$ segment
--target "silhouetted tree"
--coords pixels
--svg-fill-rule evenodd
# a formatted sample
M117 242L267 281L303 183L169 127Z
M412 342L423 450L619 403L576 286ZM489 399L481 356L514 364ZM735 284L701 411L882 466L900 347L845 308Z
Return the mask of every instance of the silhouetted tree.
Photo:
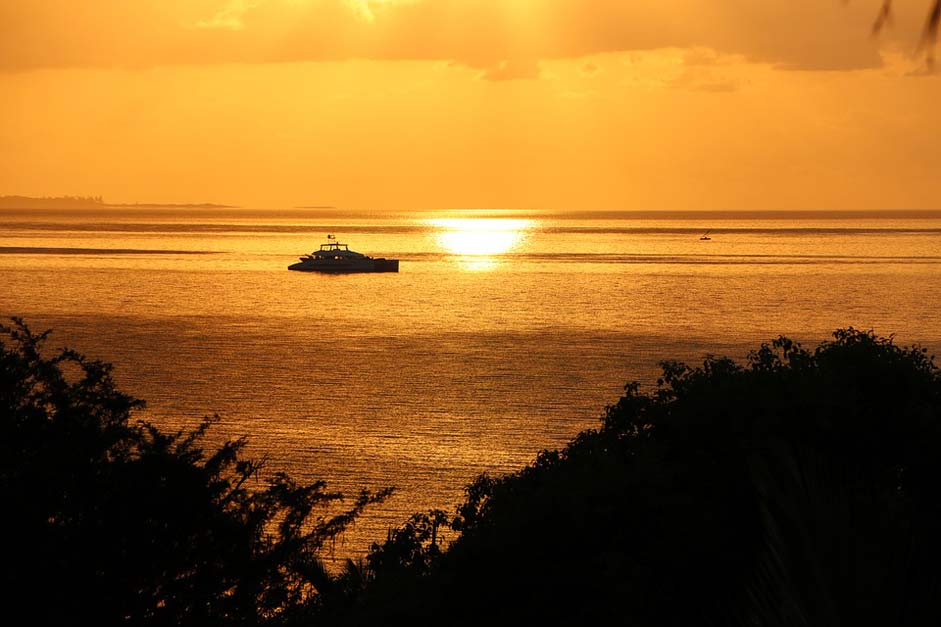
M351 615L357 615L356 624L395 624L410 619L426 601L418 592L418 585L424 576L429 574L442 555L443 547L453 523L445 511L435 509L425 513L414 514L401 527L388 531L386 542L373 544L365 560L357 562L347 559L344 570L338 575L324 574L329 583L320 587L322 599L318 616L325 624L349 622ZM359 607L365 605L384 608L381 614L367 618L359 614ZM402 603L413 603L416 607L406 607Z
M939 28L941 24L941 0L931 0L929 11L918 48L925 52L929 65L934 65L934 47L938 40ZM893 0L883 0L873 26L873 33L877 34L891 21Z
M440 555L443 530L452 528L452 521L444 510L435 509L425 513L414 514L401 528L389 531L386 541L382 544L374 543L367 558L367 563L373 576L398 576L403 569L419 575L427 573Z
M320 602L317 585L334 585L317 558L318 551L346 528L367 505L383 500L390 492L361 493L349 507L335 511L342 494L328 491L323 481L301 486L282 472L260 481L261 463L243 457L244 440L229 441L216 448L204 449L203 440L210 420L191 432L165 433L150 424L130 420L143 403L115 389L110 366L64 349L47 358L41 350L49 332L35 335L17 318L11 327L0 326L7 340L0 342L0 496L4 550L0 578L4 622L19 614L32 624L177 625L281 624L309 617Z
M449 624L506 624L743 625L941 625L941 539L941 375L924 349L902 348L871 333L846 328L811 352L784 337L759 348L744 366L724 358L708 357L699 368L666 361L657 388L648 392L631 383L617 404L607 409L600 429L583 432L561 451L543 452L533 464L512 475L480 478L469 486L457 520L462 535L428 565L405 550L402 563L423 565L372 591L372 583L345 619L346 624L372 624L394 616L396 621L448 620Z

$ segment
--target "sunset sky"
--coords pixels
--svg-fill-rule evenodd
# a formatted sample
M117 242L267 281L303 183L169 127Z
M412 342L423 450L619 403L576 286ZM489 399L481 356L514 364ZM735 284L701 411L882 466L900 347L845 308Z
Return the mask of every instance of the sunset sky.
M928 0L898 0L893 27L875 39L869 33L881 0L465 0L1 0L0 5L0 195L102 195L111 202L221 202L257 207L328 205L366 210L494 207L556 209L860 209L941 207L941 81L915 52L928 8Z

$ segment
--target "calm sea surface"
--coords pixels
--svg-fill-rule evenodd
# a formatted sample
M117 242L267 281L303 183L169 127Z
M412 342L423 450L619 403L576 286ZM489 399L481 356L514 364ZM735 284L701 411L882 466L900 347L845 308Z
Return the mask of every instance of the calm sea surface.
M660 359L700 360L706 351L740 358L760 343L783 333L811 345L838 327L851 325L897 336L897 342L941 348L941 214L905 215L902 219L832 214L594 214L546 215L506 212L442 212L431 214L341 214L327 210L248 211L122 210L104 211L0 211L0 316L21 315L35 328L54 328L53 346L69 345L115 364L118 384L148 402L147 417L166 427L187 427L210 413L222 416L213 437L249 436L252 455L269 455L269 470L286 470L305 481L320 478L346 491L395 485L399 493L358 523L338 553L358 553L414 511L458 504L464 484L480 473L516 470L543 448L560 446L581 430L596 425L605 406L616 401L625 381L655 382ZM335 276L288 272L285 267L323 242L328 232L362 253L401 259L400 273Z

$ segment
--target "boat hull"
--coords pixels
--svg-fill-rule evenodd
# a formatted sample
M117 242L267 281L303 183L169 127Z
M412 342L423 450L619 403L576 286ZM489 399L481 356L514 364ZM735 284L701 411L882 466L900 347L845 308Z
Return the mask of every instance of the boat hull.
M371 259L365 262L358 261L354 262L316 262L303 261L288 266L289 270L305 272L314 272L334 274L361 273L386 273L399 271L399 261L395 259Z

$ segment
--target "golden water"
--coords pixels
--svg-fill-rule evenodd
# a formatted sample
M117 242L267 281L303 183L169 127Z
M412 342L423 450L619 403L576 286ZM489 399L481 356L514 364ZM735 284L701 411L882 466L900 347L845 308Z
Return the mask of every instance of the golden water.
M270 470L286 470L303 479L322 478L347 491L396 485L399 493L359 523L340 553L360 551L413 511L457 504L463 485L478 473L517 469L543 448L558 446L596 421L627 380L654 381L660 358L698 359L707 351L741 357L759 342L783 333L812 344L839 326L852 325L941 348L941 216L895 219L831 215L672 215L665 217L605 214L574 216L505 212L443 212L432 214L340 214L318 211L199 212L122 210L105 213L0 211L0 314L24 316L34 327L54 327L53 345L67 344L116 364L119 385L148 401L147 417L169 427L192 425L206 413L222 415L214 437L249 435L252 455L268 454ZM329 232L362 253L401 259L400 273L338 276L288 272L286 266L321 243ZM698 237L712 228L710 242Z

